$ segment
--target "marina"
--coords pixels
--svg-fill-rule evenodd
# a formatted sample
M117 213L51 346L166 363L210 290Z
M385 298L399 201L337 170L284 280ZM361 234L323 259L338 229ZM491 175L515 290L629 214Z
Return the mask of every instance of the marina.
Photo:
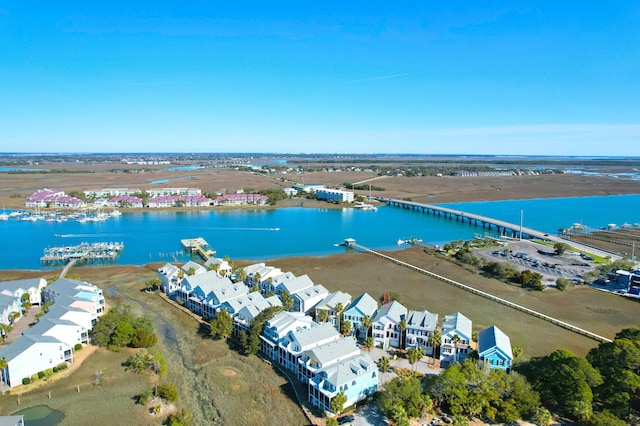
M76 260L77 262L96 263L113 263L124 249L124 242L100 242L90 243L84 242L78 245L72 246L53 247L44 249L44 255L39 259L43 265L50 266L65 264L71 260Z

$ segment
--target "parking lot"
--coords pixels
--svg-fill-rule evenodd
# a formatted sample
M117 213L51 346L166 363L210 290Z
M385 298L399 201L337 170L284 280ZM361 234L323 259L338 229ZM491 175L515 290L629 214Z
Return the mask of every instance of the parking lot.
M529 270L540 273L543 277L543 282L548 286L553 286L558 277L563 277L575 283L582 282L584 274L595 268L590 261L588 256L569 251L560 256L556 255L552 247L536 243L532 241L523 240L512 242L503 248L483 250L473 253L478 257L490 262L508 261L517 266L519 270Z

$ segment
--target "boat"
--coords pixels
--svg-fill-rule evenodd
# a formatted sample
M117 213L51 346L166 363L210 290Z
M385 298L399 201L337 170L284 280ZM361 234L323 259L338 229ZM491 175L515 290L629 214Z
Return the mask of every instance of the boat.
M406 243L407 242L401 239L398 239L396 243L397 245L401 245Z

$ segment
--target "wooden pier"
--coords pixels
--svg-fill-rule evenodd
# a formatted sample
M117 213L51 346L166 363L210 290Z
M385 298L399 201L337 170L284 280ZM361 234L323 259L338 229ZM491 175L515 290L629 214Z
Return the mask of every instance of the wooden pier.
M42 264L51 265L65 264L72 260L79 262L98 263L107 263L114 262L124 249L124 242L102 242L90 243L84 242L75 246L52 247L44 249L44 255L40 258Z
M215 256L216 252L217 251L213 250L205 239L201 237L196 237L198 238L186 239L181 240L181 242L183 249L189 251L198 255L205 261L209 260L210 258Z

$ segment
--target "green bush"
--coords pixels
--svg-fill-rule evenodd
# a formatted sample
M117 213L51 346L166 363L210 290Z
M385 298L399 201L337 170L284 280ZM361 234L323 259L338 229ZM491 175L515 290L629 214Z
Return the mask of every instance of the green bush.
M83 347L81 343L78 343L74 345L74 350L77 351L82 349Z
M58 368L57 366L54 366L52 370L53 370L54 373L57 373L59 369Z
M25 385L29 384L31 383L31 379L28 377L26 377L22 379L22 384Z
M65 362L58 364L57 367L59 371L65 370L68 366Z
M45 375L44 371L41 371L37 373L39 379L42 379Z

